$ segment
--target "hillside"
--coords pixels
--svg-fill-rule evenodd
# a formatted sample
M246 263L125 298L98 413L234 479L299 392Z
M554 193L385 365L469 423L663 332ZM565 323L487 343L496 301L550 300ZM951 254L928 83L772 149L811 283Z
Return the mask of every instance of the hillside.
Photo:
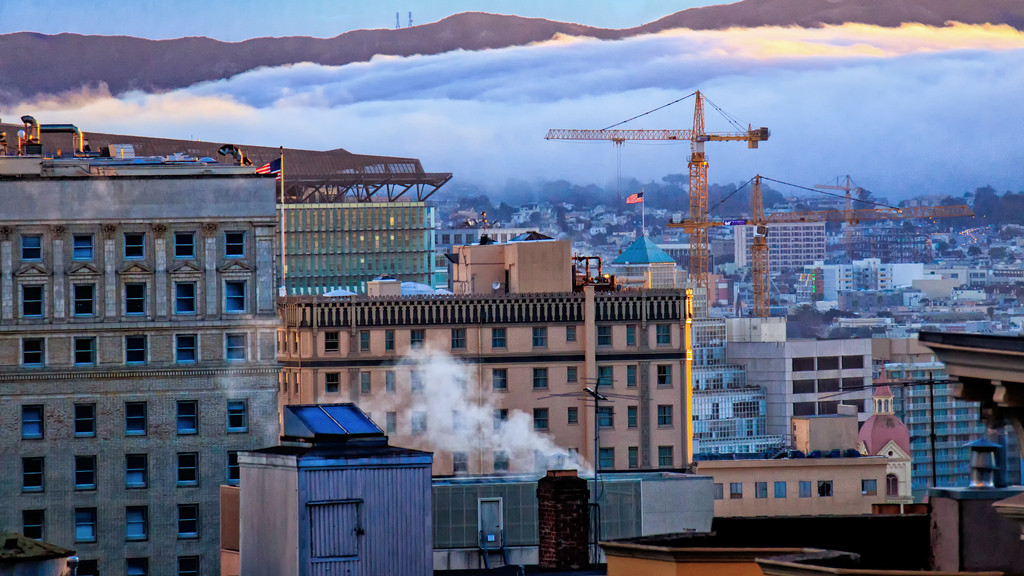
M105 86L115 95L132 90L160 92L227 77L256 68L303 62L338 65L367 60L377 54L402 56L507 47L551 39L555 34L582 35L609 40L674 28L716 29L770 25L811 27L852 21L893 27L905 21L941 25L948 21L1007 24L1024 30L1024 3L1017 0L987 0L983 2L964 2L960 0L746 0L738 3L685 10L636 28L612 30L541 19L479 13L461 13L435 23L401 29L356 30L328 39L304 37L260 38L234 43L194 37L158 41L124 36L43 35L28 32L0 35L0 103L10 103L23 99Z

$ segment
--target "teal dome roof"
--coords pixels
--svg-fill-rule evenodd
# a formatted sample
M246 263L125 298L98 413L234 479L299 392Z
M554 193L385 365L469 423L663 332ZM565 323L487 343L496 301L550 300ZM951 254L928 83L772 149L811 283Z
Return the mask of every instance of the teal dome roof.
M664 251L646 237L641 237L634 242L615 259L612 263L614 265L638 265L664 263L674 263L674 260Z

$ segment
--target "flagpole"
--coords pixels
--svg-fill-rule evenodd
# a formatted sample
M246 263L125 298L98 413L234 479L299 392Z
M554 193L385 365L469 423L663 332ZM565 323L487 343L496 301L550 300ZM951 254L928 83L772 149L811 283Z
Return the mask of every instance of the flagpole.
M641 233L643 237L646 237L645 217L646 209L646 202L641 200L642 217L642 226ZM641 199L645 200L643 197L644 190L642 187L641 194Z
M281 255L281 282L279 290L279 296L287 296L286 284L287 262L286 258L285 229L285 193L284 166L283 145L280 148L280 206L280 233Z

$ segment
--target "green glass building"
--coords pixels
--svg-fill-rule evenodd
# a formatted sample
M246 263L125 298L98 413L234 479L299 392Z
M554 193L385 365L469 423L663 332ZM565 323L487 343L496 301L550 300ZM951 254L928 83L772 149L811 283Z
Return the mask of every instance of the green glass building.
M286 260L285 284L288 294L310 295L321 294L338 288L360 293L366 293L366 282L384 273L401 280L434 285L434 236L435 218L434 207L424 202L361 202L284 204Z

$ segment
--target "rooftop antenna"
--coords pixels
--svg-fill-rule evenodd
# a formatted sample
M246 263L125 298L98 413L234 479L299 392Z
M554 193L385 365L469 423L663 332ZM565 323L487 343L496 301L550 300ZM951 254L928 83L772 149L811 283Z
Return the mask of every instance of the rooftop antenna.
M412 27L413 25L412 13L410 10L408 13L408 27Z
M396 11L396 22L395 29L400 29L400 13Z

